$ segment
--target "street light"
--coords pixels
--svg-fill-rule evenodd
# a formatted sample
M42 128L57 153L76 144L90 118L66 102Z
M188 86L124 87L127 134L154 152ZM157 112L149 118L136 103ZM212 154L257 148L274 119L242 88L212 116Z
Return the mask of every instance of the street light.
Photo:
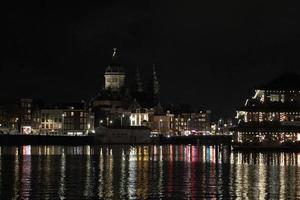
M121 126L123 126L123 119L125 116L126 115L122 114L121 119Z
M65 114L62 114L62 134L64 134L64 120Z
M159 121L159 132L162 133L162 130L160 129L162 129L161 125L163 120L161 118Z

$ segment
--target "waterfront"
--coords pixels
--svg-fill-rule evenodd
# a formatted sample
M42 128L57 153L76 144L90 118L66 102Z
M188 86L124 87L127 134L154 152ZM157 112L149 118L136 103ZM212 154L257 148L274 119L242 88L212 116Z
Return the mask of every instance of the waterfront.
M231 152L229 146L212 146L172 145L156 146L152 145L138 146L114 146L31 146L1 146L0 169L0 199L115 199L157 199L161 198L176 199L223 198L276 199L293 199L300 198L300 153L279 152L249 153Z

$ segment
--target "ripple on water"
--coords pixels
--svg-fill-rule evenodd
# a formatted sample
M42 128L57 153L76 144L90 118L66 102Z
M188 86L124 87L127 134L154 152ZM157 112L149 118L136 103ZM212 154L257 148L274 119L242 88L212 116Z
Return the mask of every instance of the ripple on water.
M265 199L285 199L290 198L295 199L300 197L300 154L294 153L233 153L225 146L203 146L177 145L155 146L151 145L141 146L115 146L28 146L14 147L2 146L0 160L0 199L108 199L187 199L212 198Z

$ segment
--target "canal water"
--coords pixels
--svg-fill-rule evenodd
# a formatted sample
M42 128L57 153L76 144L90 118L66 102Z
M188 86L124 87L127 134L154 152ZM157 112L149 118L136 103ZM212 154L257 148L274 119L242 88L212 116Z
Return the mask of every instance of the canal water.
M204 198L239 199L295 199L300 198L300 154L284 152L270 153L233 153L228 146L207 146L177 145L155 146L117 146L21 146L20 147L0 146L0 199L200 199Z

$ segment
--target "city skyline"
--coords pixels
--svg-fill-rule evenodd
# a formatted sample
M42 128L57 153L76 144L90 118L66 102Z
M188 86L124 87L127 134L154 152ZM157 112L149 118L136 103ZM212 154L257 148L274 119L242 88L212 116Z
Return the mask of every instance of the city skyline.
M175 1L170 4L166 2L155 2L143 4L137 2L125 3L116 1L96 4L85 3L81 4L74 3L70 8L68 4L43 3L45 4L26 3L15 5L7 3L7 7L3 41L4 54L0 69L2 75L0 87L4 98L9 100L24 96L41 97L51 100L61 99L65 101L87 99L93 96L100 88L103 82L102 74L110 61L112 48L117 47L121 52L124 65L128 76L134 72L138 63L142 74L150 74L152 63L156 64L161 87L162 98L166 103L170 102L191 104L195 107L204 107L210 109L218 116L233 117L236 107L242 105L254 86L268 81L287 71L299 72L297 55L299 54L297 36L300 30L295 25L300 19L299 14L294 10L292 5L273 3L270 9L267 2L236 5L233 1L225 3L219 2L224 8L214 10L215 6L211 3L197 2L183 4L182 12L178 12L179 2ZM280 16L270 17L281 8Z

